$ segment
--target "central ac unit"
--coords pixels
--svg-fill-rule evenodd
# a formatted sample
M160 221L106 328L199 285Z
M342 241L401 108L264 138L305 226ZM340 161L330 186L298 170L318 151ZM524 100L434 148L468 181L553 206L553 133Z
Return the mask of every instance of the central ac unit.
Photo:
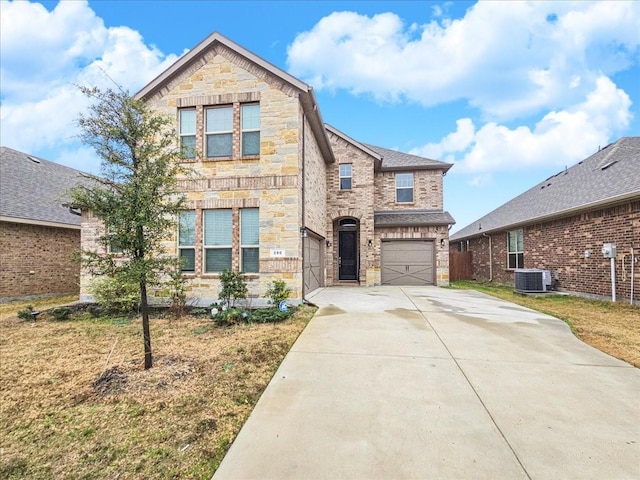
M515 290L519 292L529 293L542 292L548 292L551 288L551 274L549 270L531 269L517 269L514 274L515 284Z

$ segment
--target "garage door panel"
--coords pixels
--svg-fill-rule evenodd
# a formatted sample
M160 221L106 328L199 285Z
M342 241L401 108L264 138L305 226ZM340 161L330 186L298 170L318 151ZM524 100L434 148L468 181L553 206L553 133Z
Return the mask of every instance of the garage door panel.
M434 245L432 241L391 241L382 243L382 256L381 261L382 283L386 285L430 285L434 284L433 255L433 249Z
M304 286L305 292L310 292L324 285L322 273L323 273L323 269L321 243L321 239L310 236L304 239L304 263L303 268Z

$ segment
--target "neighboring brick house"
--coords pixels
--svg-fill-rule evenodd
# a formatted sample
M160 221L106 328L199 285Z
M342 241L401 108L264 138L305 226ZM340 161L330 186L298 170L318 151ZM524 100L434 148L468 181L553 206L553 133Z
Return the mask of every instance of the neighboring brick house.
M62 205L66 191L83 179L79 171L5 147L0 147L0 301L23 297L63 294L79 294L80 265L72 259L72 254L80 248L80 216Z
M632 283L634 303L640 298L640 217L640 137L622 138L575 165L547 179L451 236L450 250L471 251L474 277L479 280L491 280L502 283L513 283L514 269L519 268L535 268L550 270L559 290L601 297L612 297L610 259L603 257L602 248L604 243L614 243L617 248L615 263L617 299L631 300Z
M352 281L363 285L396 284L448 284L448 227L454 221L443 209L442 178L450 164L360 144L324 123L311 87L219 34L213 33L140 91L136 96L149 102L158 112L174 117L183 150L183 160L194 173L178 182L187 199L186 211L180 216L180 226L165 243L166 252L179 255L185 260L184 274L189 280L189 296L203 304L217 299L220 271L230 269L244 272L251 296L261 297L272 280L284 279L292 290L291 301L300 302L307 293L323 286ZM83 217L83 247L101 248L93 243L98 222L88 214ZM83 275L82 292L87 293L91 277Z

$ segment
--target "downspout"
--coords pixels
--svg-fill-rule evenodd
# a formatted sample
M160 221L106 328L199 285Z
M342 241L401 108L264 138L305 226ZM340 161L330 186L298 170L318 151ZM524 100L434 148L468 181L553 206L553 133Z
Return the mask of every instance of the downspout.
M631 273L630 294L630 305L632 305L633 307L634 301L634 272L635 256L634 249L635 248L631 247Z
M492 282L493 280L492 258L492 236L486 233L483 233L482 235L489 238L489 281Z
M304 260L305 244L305 237L304 233L306 233L305 212L305 146L305 132L306 114L303 109L302 136L302 156L301 161L302 187L301 198L302 204L301 209L302 219L300 231L302 246L302 253L301 257L303 270L302 287L302 303L306 303L305 278L305 264Z

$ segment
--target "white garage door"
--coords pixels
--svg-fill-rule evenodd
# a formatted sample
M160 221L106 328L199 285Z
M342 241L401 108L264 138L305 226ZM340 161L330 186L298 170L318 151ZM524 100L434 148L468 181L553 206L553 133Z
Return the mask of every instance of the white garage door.
M381 271L382 285L434 285L434 242L430 240L401 240L396 241L382 241Z
M304 287L304 292L309 293L318 288L324 285L323 271L324 269L322 259L321 239L309 233L307 237L303 239L304 243L304 263L303 267Z

